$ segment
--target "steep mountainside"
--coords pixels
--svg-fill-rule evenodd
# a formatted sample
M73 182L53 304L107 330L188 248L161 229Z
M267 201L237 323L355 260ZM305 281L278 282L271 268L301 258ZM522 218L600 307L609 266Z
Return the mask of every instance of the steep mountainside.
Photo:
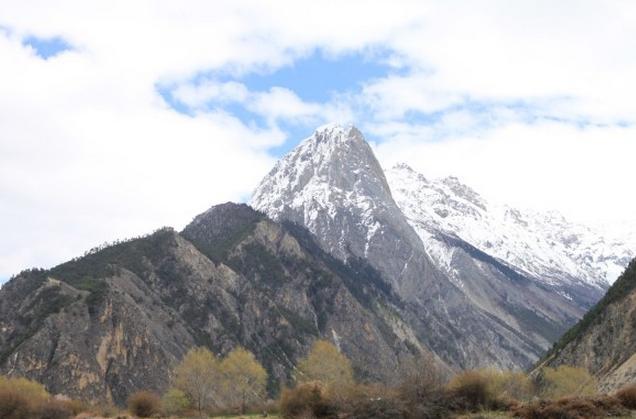
M458 275L452 275L427 246L393 197L383 171L361 133L353 127L329 125L321 128L282 159L262 181L254 193L252 205L276 220L287 220L303 225L314 234L325 249L342 260L364 258L382 274L407 304L409 311L404 315L424 342L450 365L463 368L491 365L506 367L528 367L568 327L582 316L585 305L595 301L594 291L600 296L601 290L590 286L592 295L584 302L576 301L527 276L454 235L446 234L437 236L448 247L460 249L453 257Z
M580 322L567 332L542 361L538 364L537 368L544 366L572 365L584 367L597 377L602 389L608 391L615 390L625 384L636 382L636 258L594 308L588 312Z
M46 271L27 271L14 278L0 290L0 373L25 375L44 383L51 392L89 399L108 400L123 403L130 392L140 389L166 390L172 369L190 347L201 344L222 355L240 344L254 352L270 373L269 389L273 392L292 375L296 359L306 354L312 342L319 337L330 339L352 360L356 373L361 379L390 380L396 375L402 362L425 350L409 327L400 320L398 299L373 269L361 261L346 265L321 250L308 232L300 227L275 223L246 205L223 204L197 217L181 234L169 229L160 230L150 236L116 244Z
M587 227L569 222L558 213L538 213L518 210L508 206L491 203L454 177L432 180L427 179L403 163L387 171L387 177L396 201L420 235L425 243L429 244L429 253L435 254L440 264L449 259L444 246L440 249L435 248L437 242L429 239L439 233L456 236L487 253L515 267L525 274L550 285L569 286L575 287L589 285L605 289L615 280L634 256L634 249L623 241L607 238Z

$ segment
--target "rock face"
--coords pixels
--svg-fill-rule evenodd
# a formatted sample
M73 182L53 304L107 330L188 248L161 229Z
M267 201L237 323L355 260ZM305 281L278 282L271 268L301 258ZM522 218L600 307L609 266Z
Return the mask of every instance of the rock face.
M536 367L567 365L584 367L598 379L601 389L605 391L615 390L626 384L636 382L636 260L634 260L593 309L589 311L581 321L566 333L563 337Z
M428 259L417 251L422 244L393 199L382 168L361 133L354 127L345 128L337 125L330 125L324 127L278 162L274 169L265 177L253 195L252 205L276 220L287 220L307 227L315 236L324 249L339 259L346 260L352 257L372 260L374 265L380 268L395 288L402 289L409 282L417 282L422 272L433 278L439 275Z
M27 376L44 383L51 392L82 398L123 403L129 394L138 389L165 390L170 383L172 368L192 346L205 346L222 355L241 344L254 353L270 374L269 390L274 392L291 378L296 360L307 353L312 342L319 337L331 340L352 360L357 377L364 380L392 380L404 362L426 350L397 313L399 300L373 269L362 261L347 265L321 250L307 231L297 226L276 223L245 205L223 204L197 217L181 234L169 229L160 230L149 236L113 245L47 271L27 271L14 278L0 290L0 372Z
M403 315L421 339L450 366L464 368L496 365L505 368L524 368L529 366L601 296L607 283L592 283L587 279L555 271L553 275L516 266L496 252L489 253L486 241L467 241L462 235L470 230L440 221L447 218L472 217L476 222L466 226L482 231L493 227L482 220L487 204L479 195L454 178L447 178L437 185L429 185L425 178L402 165L389 173L388 180L369 146L356 128L328 125L321 128L282 159L262 181L253 195L252 205L276 220L287 220L304 226L313 233L324 249L344 261L359 258L365 259L384 276L409 309ZM505 234L498 245L502 252L507 245ZM526 256L532 259L535 255L527 253L513 260L522 262ZM511 242L515 247L524 243Z

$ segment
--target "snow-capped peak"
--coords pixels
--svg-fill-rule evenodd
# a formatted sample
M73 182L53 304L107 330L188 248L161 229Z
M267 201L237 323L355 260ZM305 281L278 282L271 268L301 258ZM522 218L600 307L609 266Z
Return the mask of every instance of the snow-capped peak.
M440 254L440 249L433 248L437 242L430 239L438 232L458 237L484 252L505 262L540 280L550 283L569 281L582 281L605 288L614 281L635 253L624 242L610 239L588 227L570 222L556 211L538 212L517 209L506 205L489 202L472 189L453 177L429 180L406 165L395 166L386 173L396 201L427 246L429 253Z
M264 178L255 191L251 203L253 207L264 212L274 219L288 219L306 226L315 234L330 243L323 243L329 251L343 259L347 257L347 235L359 238L364 251L355 254L364 257L369 242L378 229L377 214L391 210L399 211L391 196L389 187L381 167L363 136L356 127L337 124L329 124L318 128L315 132L279 161L271 172ZM362 222L351 225L344 219L355 213ZM337 223L343 224L336 228Z

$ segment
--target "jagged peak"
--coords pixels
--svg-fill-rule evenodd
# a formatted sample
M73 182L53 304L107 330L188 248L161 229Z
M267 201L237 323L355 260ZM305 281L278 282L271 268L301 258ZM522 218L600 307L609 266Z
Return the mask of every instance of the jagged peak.
M401 162L394 164L392 167L392 169L397 170L404 170L410 172L415 172L415 171L411 166L406 163L402 162Z
M314 131L314 133L339 133L347 135L352 131L360 133L360 131L354 124L350 123L345 124L337 122L329 122L331 123L324 124L318 127Z
M352 124L329 123L319 127L313 132L311 136L304 140L299 146L300 149L311 144L328 143L338 144L355 143L367 145L367 143L363 135L359 129Z
M364 177L366 181L381 184L386 193L390 195L390 191L383 171L370 146L366 141L362 133L353 125L344 125L336 123L320 126L313 134L277 162L268 175L264 178L256 189L252 198L252 203L256 209L263 210L271 216L272 212L265 209L270 208L272 203L278 206L277 199L272 199L272 194L296 193L309 183L318 184L329 184L342 190L349 188L353 182L357 182Z
M428 179L422 174L415 170L409 165L403 162L399 162L392 166L391 171L399 172L403 173L407 176L416 178L419 181L425 183L429 183Z
M441 182L452 190L456 194L464 198L478 206L485 209L485 203L483 198L473 189L467 185L461 182L458 177L454 176L449 176L442 179L441 178Z

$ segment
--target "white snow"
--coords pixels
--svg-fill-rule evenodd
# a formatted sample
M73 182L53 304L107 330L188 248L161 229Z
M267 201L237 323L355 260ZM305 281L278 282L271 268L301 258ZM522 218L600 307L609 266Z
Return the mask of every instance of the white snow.
M615 280L635 254L634 247L619 239L607 237L589 227L570 222L557 212L536 212L516 209L504 204L491 203L455 178L429 180L406 165L401 163L386 172L393 197L422 239L430 255L443 269L451 270L449 247L433 238L437 231L459 237L482 251L507 263L540 280L551 283L567 280L584 282L605 287Z
M428 254L449 277L461 285L453 260L456 249L437 239L439 233L458 237L480 250L504 262L525 275L550 284L580 281L605 288L617 278L636 253L636 233L629 239L621 240L608 233L602 234L597 229L570 222L555 211L540 212L517 209L510 206L489 201L454 177L430 180L402 163L385 172L368 156L373 154L354 127L329 124L323 126L278 162L269 175L265 177L254 193L251 204L274 219L289 218L305 226L318 237L326 236L326 230L340 237L328 237L325 249L340 257L346 257L346 245L354 234L362 243L361 251L366 257L370 246L379 241L385 232L381 214L401 210L422 241ZM340 223L348 215L356 224Z
M299 212L303 214L302 219L295 220L304 225L315 234L319 235L321 223L325 223L324 214L328 215L330 222L334 222L338 214L350 212L356 214L359 223L356 227L359 234L366 238L364 253L366 257L371 241L376 234L380 233L381 225L376 218L379 209L387 204L387 199L377 199L365 189L370 185L378 190L383 190L390 201L390 193L387 184L381 185L384 180L383 173L378 178L369 165L364 150L368 147L363 138L351 133L353 126L343 126L336 124L329 124L318 128L314 134L281 159L270 173L255 190L251 202L252 206L276 220L291 212ZM343 230L340 237L336 239L343 251L350 231ZM347 156L347 161L340 161L339 156ZM336 253L339 249L327 249Z

